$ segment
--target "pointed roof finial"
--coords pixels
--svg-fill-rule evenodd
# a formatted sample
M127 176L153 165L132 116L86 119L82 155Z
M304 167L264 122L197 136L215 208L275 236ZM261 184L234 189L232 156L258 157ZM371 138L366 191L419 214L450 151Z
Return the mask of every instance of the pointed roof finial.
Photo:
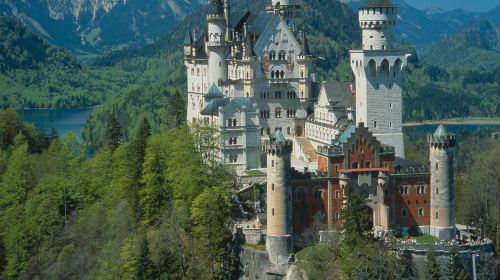
M304 34L301 30L302 44L302 49L300 53L301 56L309 56L310 54L310 52L307 40L305 33Z

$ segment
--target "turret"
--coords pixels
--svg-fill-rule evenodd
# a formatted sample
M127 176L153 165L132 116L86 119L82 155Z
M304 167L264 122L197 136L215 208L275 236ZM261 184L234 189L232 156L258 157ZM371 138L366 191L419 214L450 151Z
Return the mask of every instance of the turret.
M385 50L393 48L393 28L395 27L397 19L397 7L389 0L369 0L359 8L359 21L362 32L362 38L363 50Z
M220 81L227 78L227 65L225 60L227 51L226 38L226 28L227 30L226 22L222 0L211 0L211 4L210 11L207 17L208 27L208 34L206 39L206 43L208 58L208 83L220 85Z
M404 158L404 148L402 128L402 104L403 70L407 64L407 55L404 51L393 49L393 31L397 18L397 8L390 0L368 0L361 7L359 11L359 20L362 32L362 50L351 50L350 64L355 77L356 99L356 123L364 123L378 140L384 144L394 146L397 157Z
M191 32L190 33L189 29L185 37L184 44L184 55L187 56L191 56L192 54L192 50L193 40Z
M434 134L428 136L428 142L430 151L430 155L431 185L430 226L430 234L441 239L451 239L455 237L455 194L453 164L453 152L456 145L456 139L454 134L450 134L442 124L437 129Z
M275 136L266 141L265 147L267 154L267 226L266 247L272 264L281 264L286 263L294 248L293 241L292 208L291 164L292 141L286 140L282 132L278 129Z

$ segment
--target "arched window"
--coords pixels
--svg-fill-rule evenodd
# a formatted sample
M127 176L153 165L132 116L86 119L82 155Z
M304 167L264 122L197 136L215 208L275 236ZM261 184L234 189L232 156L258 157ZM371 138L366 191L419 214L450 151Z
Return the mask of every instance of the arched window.
M371 60L370 60L368 64L369 72L371 76L375 76L376 74L376 63L373 59Z
M388 75L389 75L389 63L387 59L384 59L382 62L381 66L382 72L383 74Z
M394 64L394 77L396 77L401 72L403 64L401 60L402 59L397 59Z
M275 77L275 72L273 71L271 71L271 78L274 79Z
M285 75L284 70L281 70L280 75L281 73L281 77L283 80L284 77L284 73Z
M279 108L276 108L275 113L275 118L280 118L282 117L282 113L281 108L277 107Z
M235 117L232 122L233 122L233 126L236 127L237 125L237 121Z

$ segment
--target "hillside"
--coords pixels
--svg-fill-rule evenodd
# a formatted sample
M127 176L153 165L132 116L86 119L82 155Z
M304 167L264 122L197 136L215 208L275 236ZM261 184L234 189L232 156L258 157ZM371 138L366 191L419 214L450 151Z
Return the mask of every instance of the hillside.
M481 22L471 23L455 34L434 44L425 52L421 54L423 65L410 65L409 72L405 79L404 106L404 116L406 121L413 120L425 120L458 117L500 117L500 51L496 48L499 41L498 33L488 21Z
M160 0L125 0L46 0L28 1L0 0L0 15L16 17L45 38L57 45L74 50L103 51L129 46L139 47L155 41L169 31L185 16L200 6L200 0L170 0L166 1Z
M187 17L167 36L155 43L137 50L130 49L111 53L94 61L98 66L111 67L134 74L140 75L143 82L154 86L140 88L132 92L125 92L124 96L133 95L141 100L142 104L130 103L123 100L109 100L92 113L85 129L84 140L88 143L98 145L103 142L102 137L105 130L103 118L114 114L117 108L127 108L116 115L130 134L140 121L143 114L152 114L152 112L146 113L140 108L158 108L154 103L161 99L145 97L160 93L154 83L163 83L185 94L186 75L183 61L182 46L187 30L196 30L197 34L202 34L206 28L206 21L201 19L205 19L207 14L207 6ZM348 64L348 51L360 43L360 32L357 22L357 16L346 6L337 1L323 0L305 0L303 20L299 25L306 31L309 44L312 53L322 56L324 60L318 61L318 72L320 80L337 80L350 79L351 71ZM265 7L265 1L234 0L232 2L233 11L262 11ZM169 122L166 113L155 113L155 120L153 124L154 129ZM124 113L124 111L136 113Z
M500 22L500 5L490 11L485 13L472 12L461 9L447 11L436 8L429 8L424 10L420 10L408 4L403 0L392 0L392 2L398 6L398 11L400 16L400 20L396 28L396 35L399 40L407 42L417 49L424 49L434 43L444 38L449 37L469 23L473 21L482 20L488 20L495 24ZM356 12L364 1L355 0L343 0Z
M425 63L440 66L462 66L466 65L471 66L476 65L481 67L487 69L500 65L500 34L490 22L486 21L479 21L468 25L454 35L444 39L431 46L425 53L423 57Z
M156 42L143 48L137 49L128 49L111 53L96 60L96 65L105 66L115 66L127 71L144 73L150 81L159 81L171 79L178 81L180 85L185 85L184 81L178 78L184 76L184 68L179 66L182 62L182 45L187 31L192 30L201 35L206 29L206 16L208 11L208 7L203 7L179 23L169 34ZM303 21L299 26L307 33L312 52L324 56L326 63L320 64L320 72L325 76L341 63L347 63L348 51L350 47L360 44L360 32L357 22L357 16L345 5L336 1L316 0L304 0L304 8ZM260 11L264 9L267 1L255 1L235 0L231 2L232 12L243 11ZM337 75L332 71L331 75Z
M60 108L92 106L101 103L106 96L128 86L136 80L135 75L103 69L98 70L89 68L80 64L76 58L66 50L52 45L32 32L19 21L4 17L0 17L0 89L0 107L29 107Z

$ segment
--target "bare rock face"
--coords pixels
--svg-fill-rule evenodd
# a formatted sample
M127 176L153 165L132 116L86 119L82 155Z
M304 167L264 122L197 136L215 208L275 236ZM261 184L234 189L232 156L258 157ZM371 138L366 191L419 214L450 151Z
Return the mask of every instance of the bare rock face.
M167 34L180 20L206 2L205 0L0 0L0 15L12 16L18 18L31 28L55 44L74 50L103 51L131 46L142 46L152 42Z

